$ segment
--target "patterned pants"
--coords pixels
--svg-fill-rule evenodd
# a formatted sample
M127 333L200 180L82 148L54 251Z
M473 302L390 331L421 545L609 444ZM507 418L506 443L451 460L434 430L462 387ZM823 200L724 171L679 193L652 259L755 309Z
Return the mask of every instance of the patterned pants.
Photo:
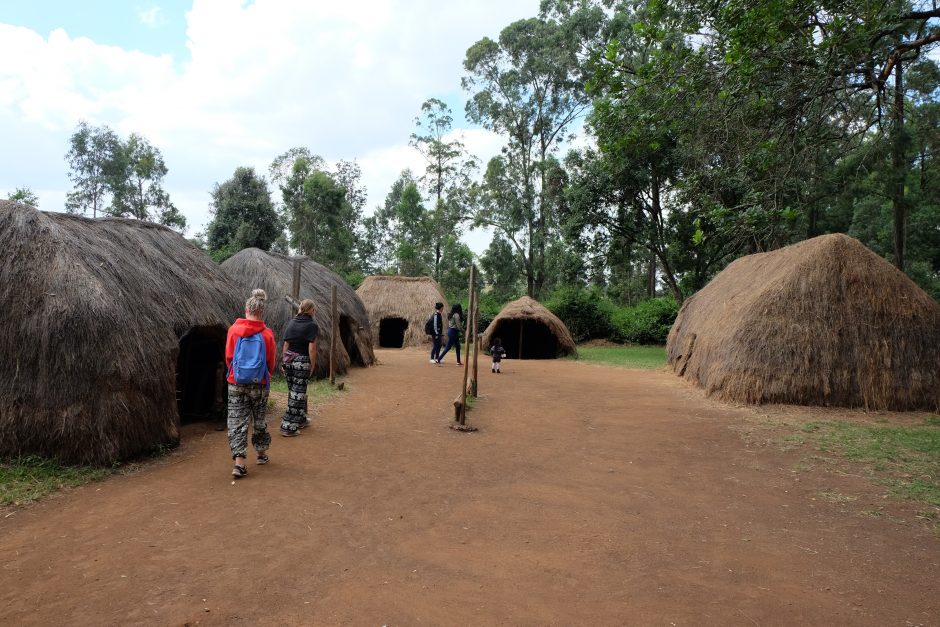
M285 375L289 391L287 408L283 416L280 427L282 431L293 433L297 431L309 420L306 412L307 398L307 385L311 372L311 362L308 356L299 356L284 365Z
M256 384L241 385L228 383L228 437L233 459L237 457L246 457L247 451L249 421L252 426L252 445L259 454L267 450L271 441L271 436L267 429L265 414L268 397L268 386Z

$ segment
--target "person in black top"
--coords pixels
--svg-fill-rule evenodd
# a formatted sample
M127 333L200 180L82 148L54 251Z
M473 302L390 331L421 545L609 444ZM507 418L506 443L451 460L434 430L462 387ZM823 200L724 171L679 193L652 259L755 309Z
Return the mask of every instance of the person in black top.
M437 363L442 344L443 330L443 318L442 311L444 307L443 303L437 302L435 305L435 310L432 314L431 320L432 340L432 348L430 358L430 363Z
M312 373L315 362L319 328L313 318L316 308L312 300L306 299L301 302L298 315L289 321L283 332L283 347L282 366L289 388L288 405L281 422L280 430L281 436L290 437L299 435L299 430L310 425L311 421L306 412L307 396L307 383Z
M501 373L500 368L502 359L506 353L506 349L502 346L500 338L494 338L492 346L490 348L490 352L492 359L492 373Z

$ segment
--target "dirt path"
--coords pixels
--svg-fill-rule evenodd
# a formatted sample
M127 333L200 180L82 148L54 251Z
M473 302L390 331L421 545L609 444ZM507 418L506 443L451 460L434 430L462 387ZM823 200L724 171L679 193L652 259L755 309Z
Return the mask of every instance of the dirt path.
M191 426L179 451L142 472L86 486L0 519L0 624L157 625L285 624L440 625L450 624L867 625L940 624L940 541L924 528L858 514L879 494L859 477L837 477L795 471L799 455L751 445L737 433L745 413L706 401L668 374L592 366L573 362L507 362L504 375L481 372L483 396L470 414L480 432L460 435L446 428L461 369L431 366L417 351L380 351L381 366L351 375L346 392L317 415L315 426L296 439L275 438L270 463L232 486L224 433ZM817 497L832 486L861 496L852 512Z

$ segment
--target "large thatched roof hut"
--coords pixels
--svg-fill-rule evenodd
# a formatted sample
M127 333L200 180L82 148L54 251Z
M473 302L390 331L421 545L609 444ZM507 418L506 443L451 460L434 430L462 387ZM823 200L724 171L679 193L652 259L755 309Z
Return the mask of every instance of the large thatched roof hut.
M507 304L485 329L482 340L484 349L488 349L494 337L500 337L508 358L521 359L548 359L576 353L576 347L570 332L565 325L558 317L537 301L526 295Z
M370 276L365 279L357 291L365 306L371 323L373 336L380 347L395 348L419 345L430 340L424 329L425 323L433 311L435 302L442 302L445 306L445 316L449 308L440 286L431 277Z
M356 293L339 275L315 261L302 259L299 299L311 298L317 307L314 318L321 332L318 341L315 374L321 377L329 375L329 351L331 334L331 287L336 285L339 319L339 335L335 360L336 373L343 375L351 365L365 367L372 365L375 361L368 318L364 307ZM264 289L269 297L264 319L267 324L274 331L279 353L283 345L283 330L294 313L293 308L284 298L291 293L293 277L293 262L291 257L249 248L241 251L221 264L223 271L244 293L256 288Z
M59 213L44 213L22 204L0 201L0 247L5 253L0 269L0 297L5 304L0 310L0 381L0 455L35 453L75 462L108 463L178 441L181 416L205 417L223 408L224 343L227 328L240 311L233 305L240 295L214 263L179 234L159 225L128 219L91 219Z
M723 399L747 403L785 403L903 410L918 409L936 410L940 402L940 306L901 272L853 238L836 234L817 237L776 251L742 257L731 264L700 291L685 302L667 340L668 359L677 373Z

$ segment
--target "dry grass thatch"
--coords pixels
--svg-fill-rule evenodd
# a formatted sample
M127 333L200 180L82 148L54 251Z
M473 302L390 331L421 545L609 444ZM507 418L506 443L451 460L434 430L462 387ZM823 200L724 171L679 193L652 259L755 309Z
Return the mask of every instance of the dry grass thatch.
M425 323L433 311L435 302L441 302L445 304L444 316L449 312L449 306L439 285L430 277L371 276L366 278L357 290L367 310L374 338L379 346L388 347L416 346L430 341L424 330Z
M35 453L74 462L108 463L179 441L177 365L183 366L179 389L184 403L195 411L219 410L222 395L221 374L226 329L238 314L235 289L214 263L179 234L159 225L124 219L90 219L66 214L41 212L25 205L0 201L0 243L5 255L0 270L0 295L3 299L0 371L0 455Z
M484 350L488 350L494 337L500 337L508 358L541 359L576 354L576 347L570 332L565 325L558 317L537 301L526 295L507 304L493 320L484 332L482 340Z
M676 372L721 398L744 403L784 403L903 410L922 409L933 410L940 406L940 306L901 272L853 238L838 234L817 237L773 252L752 255L736 260L682 306L668 339L668 358Z
M344 374L351 365L366 367L375 363L371 334L365 309L357 294L339 275L315 261L302 259L299 299L312 299L317 307L314 318L320 330L317 351L315 374L320 377L329 376L329 351L331 334L331 287L336 285L340 336L336 344L335 367L336 374ZM222 269L243 292L242 301L257 287L267 291L268 301L265 313L265 322L274 332L280 354L283 343L283 331L294 314L293 308L284 298L291 293L293 274L293 259L280 254L264 252L256 248L250 248L241 251L221 264Z

